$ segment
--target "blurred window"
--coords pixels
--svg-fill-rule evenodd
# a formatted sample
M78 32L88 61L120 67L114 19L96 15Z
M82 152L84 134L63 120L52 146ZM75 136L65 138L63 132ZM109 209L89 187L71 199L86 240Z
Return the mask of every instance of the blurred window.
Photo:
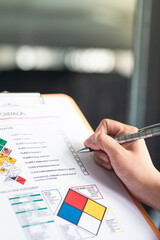
M35 69L42 70L52 69L53 70L59 70L66 69L81 72L97 72L106 73L116 71L128 76L132 74L133 64L132 44L134 15L135 7L135 0L83 0L79 1L69 0L40 1L34 0L30 1L8 0L0 0L0 70L3 70L19 68L23 70L31 70Z

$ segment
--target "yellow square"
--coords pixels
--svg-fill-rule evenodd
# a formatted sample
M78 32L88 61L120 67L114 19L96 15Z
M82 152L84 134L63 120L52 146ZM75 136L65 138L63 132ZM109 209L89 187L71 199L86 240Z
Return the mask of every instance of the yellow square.
M9 156L3 153L0 153L0 160L4 160L5 161L8 157Z
M103 206L89 199L88 200L83 211L88 214L100 220L102 220L104 213L106 208Z
M0 166L2 166L4 162L3 160L0 160Z
M11 157L10 156L7 160L7 162L8 162L14 165L16 161L17 160Z
M1 167L0 172L8 172L8 170L4 168L2 168Z

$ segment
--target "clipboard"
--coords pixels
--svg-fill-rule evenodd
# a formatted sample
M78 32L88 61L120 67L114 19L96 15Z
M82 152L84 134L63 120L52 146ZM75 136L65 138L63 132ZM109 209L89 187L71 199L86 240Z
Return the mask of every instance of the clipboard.
M100 169L94 162L92 153L82 158L76 155L76 146L80 150L80 144L84 144L82 140L85 136L93 133L93 130L76 103L72 98L64 94L43 94L40 96L35 94L34 98L42 98L41 104L35 100L35 105L30 106L27 104L17 106L17 104L8 107L11 109L20 109L23 114L22 116L2 116L0 119L1 123L0 132L0 144L6 144L5 156L10 146L14 148L14 144L8 136L11 132L15 139L21 139L17 134L16 129L21 133L21 129L26 128L23 134L25 140L15 140L17 144L22 143L24 145L18 145L22 155L20 157L25 156L25 161L30 170L22 169L26 167L18 160L18 150L12 151L9 155L11 159L6 162L14 165L14 172L11 171L10 179L12 179L12 185L5 187L7 175L3 174L4 184L1 183L2 175L0 175L0 185L5 188L0 191L0 201L1 199L0 211L5 209L11 212L10 219L6 220L0 216L0 223L3 227L1 235L6 234L13 237L18 233L21 240L33 238L32 228L37 228L37 233L44 229L43 224L49 228L43 234L48 234L52 240L56 235L58 239L71 239L70 232L81 239L104 239L103 236L107 239L125 239L126 235L131 240L130 232L126 227L127 220L123 220L118 211L118 207L111 203L113 194L113 202L116 202L116 198L123 202L118 206L123 206L126 211L123 216L128 216L127 211L135 211L132 216L139 216L139 224L142 220L142 233L146 231L155 239L160 239L160 233L141 205L128 191L125 187L115 175L111 173L106 173L105 169ZM17 210L17 206L25 207L23 201L27 199L35 201L39 204L44 203L43 207L38 207L43 216L45 210L48 218L38 224L34 222L27 223L23 220L32 212L34 216L35 209L30 209L29 212ZM61 150L56 156L57 148L51 145L51 140L54 136L48 141L48 147L45 141L49 136L44 132L47 131L49 135L53 130L57 131L57 140L63 144L62 149L65 148L64 154L60 155ZM38 155L38 149L32 156L27 152L31 145L33 147L37 146L45 152L46 146L56 158L51 158L46 155ZM76 122L74 130L80 125L83 137L79 139L75 136L75 130L70 135L67 131L73 124L68 121L72 112L71 120ZM72 210L78 221L69 217L73 214L66 215L66 206L69 212ZM83 210L80 210L80 205L77 206L77 201L73 202L74 197L81 200L79 204L84 204ZM41 165L32 163L36 156L40 156ZM108 189L102 181L103 176L106 180L111 181ZM59 123L62 119L62 124L67 122L68 126L64 130ZM64 109L57 108L54 113L54 108L60 102L60 107L66 104ZM113 220L119 230L112 232ZM70 170L61 165L64 160L65 158L64 166L67 162L67 166L71 164ZM50 164L49 168L45 163L46 159L49 159L47 163L52 160L54 164ZM5 119L8 124L3 129L2 128ZM42 134L39 135L39 126L42 126ZM10 226L11 231L6 231L6 225ZM36 169L43 170L40 175ZM37 135L41 140L35 141ZM11 226L13 221L15 221L15 227ZM65 181L65 185L61 186L62 181ZM13 130L10 124L13 120ZM112 190L112 184L117 185ZM24 150L25 144L29 147ZM52 130L46 129L53 126ZM49 111L45 111L48 105ZM61 176L57 176L61 170ZM124 207L122 203L126 203L126 207ZM32 141L32 130L33 136L34 141ZM46 174L45 170L48 169L48 173ZM95 175L102 174L102 177ZM36 115L36 111L41 115ZM35 181L31 181L33 176ZM118 189L122 187L122 192ZM87 224L90 220L92 224ZM43 228L38 229L41 225ZM34 120L36 124L33 126ZM141 235L139 239L143 239ZM60 169L57 164L60 164ZM52 174L49 173L52 169ZM56 126L54 130L54 123ZM7 161L3 159L4 163ZM57 169L55 174L53 172ZM9 238L3 239L8 240ZM60 161L58 159L59 155Z
M128 190L122 182L123 187L126 189L126 190L132 199L134 203L140 211L148 224L153 231L157 237L159 240L160 238L160 232L155 225L147 213L142 206L139 201L134 198L133 196ZM63 94L44 94L41 96L48 97L56 97L56 96L60 97L64 98L62 97L68 98L78 113L84 123L88 129L91 134L93 134L93 132L94 132L89 123L78 106L74 100L70 96Z

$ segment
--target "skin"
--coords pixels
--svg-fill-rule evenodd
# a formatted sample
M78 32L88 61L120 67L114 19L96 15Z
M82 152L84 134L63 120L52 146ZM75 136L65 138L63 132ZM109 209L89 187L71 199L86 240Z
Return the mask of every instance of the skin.
M95 159L96 163L101 166L109 170L113 170L115 173L127 187L134 197L146 204L154 208L160 212L160 172L154 167L144 140L139 140L128 143L121 145L113 139L114 138L137 132L138 129L134 127L115 121L108 119L104 119L100 124L94 134L89 137L84 143L84 145L98 151L94 151Z

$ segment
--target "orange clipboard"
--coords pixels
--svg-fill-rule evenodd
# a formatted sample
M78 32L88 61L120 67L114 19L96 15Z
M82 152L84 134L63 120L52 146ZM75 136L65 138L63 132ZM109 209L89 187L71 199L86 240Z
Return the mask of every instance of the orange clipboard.
M140 211L146 221L158 239L160 239L160 232L155 225L147 213L142 206L139 201L134 198L132 194L127 190L129 189L126 189L131 198L137 207ZM78 106L74 100L69 96L65 94L43 94L40 96L45 97L60 97L69 99L69 100L81 118L84 123L91 134L94 132L90 125L83 114ZM122 182L122 185L126 188L124 184Z

